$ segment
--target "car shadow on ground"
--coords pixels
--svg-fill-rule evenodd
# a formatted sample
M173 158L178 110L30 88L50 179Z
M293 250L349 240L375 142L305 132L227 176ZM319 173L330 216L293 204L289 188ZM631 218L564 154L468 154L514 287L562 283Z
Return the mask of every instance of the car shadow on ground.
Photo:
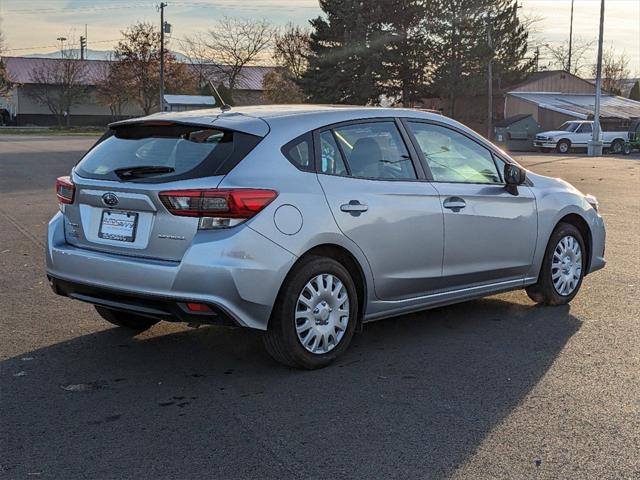
M11 479L31 474L44 478L402 478L427 478L447 476L473 453L485 436L517 407L545 373L581 323L565 307L547 308L508 302L499 296L369 324L337 363L320 371L295 371L274 363L263 350L260 335L243 330L212 327L186 330L161 324L134 338L121 329L111 328L3 361L0 367L6 388L2 395L4 450L2 467Z

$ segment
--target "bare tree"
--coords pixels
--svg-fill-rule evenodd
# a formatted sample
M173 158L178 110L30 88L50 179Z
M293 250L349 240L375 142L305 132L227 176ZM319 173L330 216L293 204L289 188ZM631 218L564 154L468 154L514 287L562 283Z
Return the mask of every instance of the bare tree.
M630 71L628 67L629 63L629 57L624 53L620 53L618 56L612 47L603 52L602 67L602 89L616 95L621 95L625 80L630 76ZM592 74L595 78L596 72L596 64L592 69Z
M309 42L310 42L310 34L308 30L290 23L281 31L276 33L274 37L274 58L279 66L283 67L293 79L298 80L302 77L308 67L308 57L311 53Z
M215 28L209 30L206 34L194 40L201 43L201 58L210 64L216 79L225 83L232 92L237 86L238 82L242 77L242 71L244 67L260 60L262 56L272 43L274 31L270 24L263 20L257 21L225 17L218 20Z
M595 43L594 41L589 41L577 40L572 43L571 54L571 65L569 65L569 45L568 41L557 44L545 44L547 56L550 57L550 67L560 69L579 76L588 66L587 58Z
M181 43L182 50L187 59L196 78L197 85L200 90L208 92L210 88L208 84L209 79L214 81L218 79L210 79L209 76L211 68L211 64L212 60L209 59L210 52L206 44L204 34L197 34L191 37L186 37Z
M118 81L131 100L137 103L146 115L150 114L152 110L159 108L158 93L159 89L160 33L154 25L147 23L139 22L123 32L123 38L115 48L115 57L116 61L113 65L113 79ZM174 55L165 49L165 86L167 92L178 93L192 93L196 90L193 76L185 64L177 62Z
M4 41L5 43L4 37L4 33L2 29L2 19L0 16L0 56L3 54L4 50Z
M310 46L310 34L307 30L289 23L284 29L275 33L273 57L280 68L265 75L263 81L264 99L270 102L278 104L289 103L301 103L305 101L305 96L299 83L308 67L308 57L311 53Z
M39 103L45 105L56 118L59 126L63 125L70 126L70 116L73 107L83 101L87 94L87 86L88 74L85 62L77 58L77 51L70 49L63 52L61 60L42 60L38 66L34 69L31 75L32 86L28 92L29 96Z
M10 79L4 63L2 57L4 50L4 34L2 30L2 20L0 17L0 97L6 96L12 89L14 85Z
M286 73L286 71L281 68L265 74L263 81L263 95L264 99L271 103L278 104L304 103L305 99L304 93L297 83Z
M118 68L118 66L110 57L109 60L101 64L101 68L97 72L97 78L93 79L96 85L96 96L99 103L109 108L113 120L119 120L122 116L122 111L124 107L129 100L129 92L128 79L123 68Z

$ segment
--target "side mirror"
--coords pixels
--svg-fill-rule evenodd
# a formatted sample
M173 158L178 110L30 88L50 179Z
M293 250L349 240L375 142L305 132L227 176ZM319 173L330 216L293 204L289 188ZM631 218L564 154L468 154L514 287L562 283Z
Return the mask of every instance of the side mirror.
M506 163L504 167L504 177L507 191L514 195L518 195L518 191L517 186L521 185L525 182L526 178L526 171L520 167L514 164L510 164Z

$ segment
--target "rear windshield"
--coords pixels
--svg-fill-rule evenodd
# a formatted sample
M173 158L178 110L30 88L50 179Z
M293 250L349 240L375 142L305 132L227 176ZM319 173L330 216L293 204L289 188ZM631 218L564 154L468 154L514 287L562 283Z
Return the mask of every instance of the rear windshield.
M154 183L226 174L260 142L260 137L234 131L183 125L160 126L140 125L121 126L111 130L87 153L77 165L75 170L78 175L87 178Z

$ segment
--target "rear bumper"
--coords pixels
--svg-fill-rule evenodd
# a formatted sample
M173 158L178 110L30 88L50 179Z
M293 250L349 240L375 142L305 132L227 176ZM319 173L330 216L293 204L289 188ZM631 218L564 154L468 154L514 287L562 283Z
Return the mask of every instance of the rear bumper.
M189 311L186 304L194 299L182 299L141 294L137 292L128 292L63 280L47 275L50 285L56 294L74 299L109 308L128 311L168 321L175 321L193 323L238 326L237 321L230 315L215 304L207 304L211 311L206 313L198 313Z
M58 212L49 223L47 251L47 274L59 288L59 293L81 300L108 306L105 302L119 302L123 305L115 308L134 309L128 307L156 309L159 318L166 314L190 322L184 311L175 310L186 300L208 304L230 323L262 330L266 330L273 305L284 278L295 261L295 256L248 227L199 233L179 263L105 253L72 246L65 241L62 215Z

